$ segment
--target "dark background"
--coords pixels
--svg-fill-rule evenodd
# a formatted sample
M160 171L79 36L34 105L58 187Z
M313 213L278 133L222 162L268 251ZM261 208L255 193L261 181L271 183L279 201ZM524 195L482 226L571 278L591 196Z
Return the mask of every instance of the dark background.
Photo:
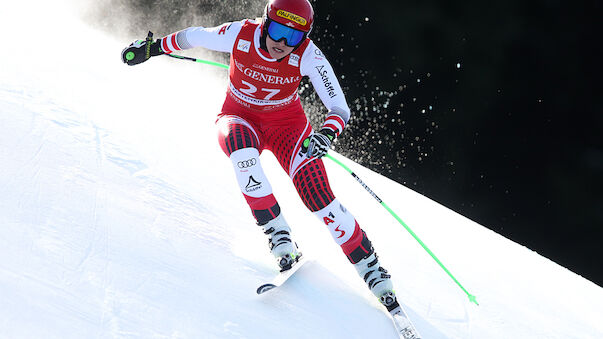
M312 1L316 15L312 38L332 63L346 94L353 116L348 127L336 145L337 150L360 163L543 255L598 284L603 286L603 257L599 249L603 240L603 121L601 86L601 1L568 2L535 0L477 1L324 1ZM131 39L144 38L149 28L160 36L191 26L214 26L223 22L258 17L263 13L264 1L199 1L177 0L145 1L105 0L92 9L97 22L108 30L123 29ZM325 112L312 90L301 90L313 126L319 126ZM212 58L225 62L227 56L215 53Z

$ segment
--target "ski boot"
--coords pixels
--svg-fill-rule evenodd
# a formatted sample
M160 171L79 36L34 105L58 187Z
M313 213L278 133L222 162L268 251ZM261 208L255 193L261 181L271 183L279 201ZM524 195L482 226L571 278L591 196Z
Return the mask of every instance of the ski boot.
M298 262L302 255L302 253L298 251L297 244L291 241L290 228L281 213L277 217L264 224L257 224L263 228L265 234L268 235L268 241L270 250L276 259L281 273L291 268L294 264Z
M369 254L354 265L358 273L364 280L373 294L382 301L382 302L390 311L389 306L381 299L390 293L393 298L393 302L396 303L394 294L393 293L393 286L391 281L391 277L383 267L379 263L378 257L372 248ZM390 301L389 297L384 300Z
M380 264L377 256L371 246L369 254L364 258L354 265L361 277L363 277L369 288L374 295L378 297L380 302L384 305L390 314L394 323L396 330L401 338L408 339L419 339L421 338L416 329L398 302L394 291L390 276L387 272Z

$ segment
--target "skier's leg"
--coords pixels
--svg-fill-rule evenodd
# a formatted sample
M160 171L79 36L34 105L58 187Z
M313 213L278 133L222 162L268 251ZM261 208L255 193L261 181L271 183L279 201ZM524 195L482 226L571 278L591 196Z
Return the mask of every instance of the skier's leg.
M380 263L371 242L351 213L337 200L331 190L322 160L316 159L307 164L298 171L293 180L299 194L307 208L311 210L328 228L335 242L340 246L350 262L354 265L359 274L365 281L372 292L380 298L386 294L392 292L393 288L390 277Z
M289 227L281 213L279 205L272 192L271 186L262 168L259 157L261 148L261 142L255 129L250 123L239 117L230 115L221 117L218 121L218 135L221 148L231 161L241 190L258 224L263 227L264 232L269 238L269 246L272 253L277 259L282 268L290 265L292 261L298 254L296 244L291 240Z
M292 179L296 188L306 207L316 215L329 229L336 243L340 245L344 253L357 270L359 274L366 282L370 289L378 298L392 292L392 284L389 276L381 266L370 241L353 216L340 203L335 197L330 187L323 162L319 159L310 160L300 153L302 141L312 133L312 128L303 113L299 119L291 120L284 126L274 126L263 133L266 140L266 148L272 151L282 167Z

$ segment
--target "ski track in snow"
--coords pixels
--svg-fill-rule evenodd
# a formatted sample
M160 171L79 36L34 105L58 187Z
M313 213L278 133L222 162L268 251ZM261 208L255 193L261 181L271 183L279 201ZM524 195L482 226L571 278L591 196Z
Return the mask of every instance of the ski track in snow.
M18 38L42 25L53 38L33 46L23 46L21 55L0 51L2 74L0 78L0 306L0 338L396 338L391 322L324 228L302 205L289 179L269 153L262 154L263 164L295 237L305 255L313 259L280 288L258 297L254 289L274 276L276 267L266 248L266 240L254 223L236 184L230 163L217 146L213 122L224 92L225 80L197 65L159 58L137 67L122 66L117 55L126 42L102 34L74 19L63 3L34 2L40 15L27 10L33 3L15 4L11 11L0 11L0 24L21 29L22 35L7 37L6 45L18 46ZM603 289L536 254L408 189L342 158L397 214L399 214L480 302L477 308L388 213L344 171L330 162L325 162L334 191L368 233L385 265L393 275L396 292L423 338L603 338ZM96 42L81 46L85 60L52 54L42 62L36 58L38 50L51 50L58 41L67 45L74 40ZM178 84L154 81L158 75L179 80ZM87 50L101 44L104 49ZM21 22L37 24L26 28Z

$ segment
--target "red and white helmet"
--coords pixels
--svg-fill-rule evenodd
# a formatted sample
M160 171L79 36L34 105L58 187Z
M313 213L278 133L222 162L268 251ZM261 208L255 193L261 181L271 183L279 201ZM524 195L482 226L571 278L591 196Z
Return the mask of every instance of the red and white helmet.
M267 19L272 20L297 30L305 32L307 34L311 31L313 23L314 13L312 6L308 0L270 0L265 8L264 23L265 26Z

